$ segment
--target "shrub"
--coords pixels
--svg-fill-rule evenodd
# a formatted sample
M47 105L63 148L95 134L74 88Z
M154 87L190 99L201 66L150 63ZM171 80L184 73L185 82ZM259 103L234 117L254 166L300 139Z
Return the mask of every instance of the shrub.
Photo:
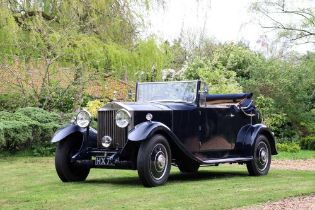
M300 146L296 143L277 143L277 150L280 151L285 152L296 153L300 151L301 150Z
M99 100L92 100L94 101L89 101L87 104L87 109L91 114L94 119L98 118L97 117L97 113L98 109L99 109L105 104L103 103Z
M311 136L303 138L300 142L300 145L302 149L311 150L315 150L315 136Z
M19 113L29 117L31 119L40 123L45 123L60 122L61 120L61 118L59 114L53 112L49 112L45 110L39 108L31 107L27 107L25 108L21 108L16 111L16 113Z
M24 149L28 149L33 148L36 154L45 154L51 150L51 146L49 147L51 138L54 132L66 121L63 120L70 118L70 114L60 115L56 113L43 110L39 108L28 107L19 109L14 113L6 112L4 111L0 112L0 150L5 151L18 151ZM50 149L42 149L44 148L50 148Z
M43 124L41 127L41 133L40 137L39 142L45 143L49 143L53 135L56 131L57 129L61 127L61 124L55 122L53 123Z
M11 93L9 94L5 93L7 94L0 94L0 111L6 110L11 111L13 111L22 106L26 104L22 97L18 94Z
M79 91L74 88L76 87L69 87L65 88L61 85L59 81L52 81L48 88L44 89L44 91L42 95L38 98L40 104L47 110L58 110L62 112L67 112L72 111L75 105L75 97L78 92ZM47 99L47 95L48 97L49 95L48 100Z
M34 145L32 149L32 151L31 151L33 156L48 156L54 154L55 150L55 145L51 144L45 144L43 145Z
M0 126L0 148L5 150L12 151L20 150L27 147L31 145L33 139L31 126L28 123L20 121L1 121Z

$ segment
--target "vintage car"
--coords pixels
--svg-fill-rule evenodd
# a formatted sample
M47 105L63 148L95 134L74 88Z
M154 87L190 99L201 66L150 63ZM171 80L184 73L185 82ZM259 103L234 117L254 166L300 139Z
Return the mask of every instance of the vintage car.
M53 143L58 143L55 155L55 165L57 173L61 180L65 182L78 181L84 181L87 177L91 168L108 168L137 170L140 179L144 186L151 187L164 184L168 179L170 173L171 165L177 166L182 173L196 173L200 166L215 166L225 163L231 163L246 164L249 174L254 176L267 175L271 162L271 155L277 154L274 135L261 121L260 115L253 104L252 93L232 94L208 94L208 86L202 81L174 81L172 82L149 82L137 83L135 97L135 102L111 102L98 110L97 130L90 128L91 116L88 112L83 110L78 113L74 122L56 132L52 139Z

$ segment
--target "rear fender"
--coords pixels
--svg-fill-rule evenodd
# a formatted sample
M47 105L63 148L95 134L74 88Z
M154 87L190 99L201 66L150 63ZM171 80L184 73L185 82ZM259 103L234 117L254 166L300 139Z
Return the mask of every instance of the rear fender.
M267 126L263 124L257 124L253 125L245 125L239 132L237 138L236 147L236 151L240 154L242 154L246 156L252 156L255 143L255 141L260 134L261 136L261 134L266 136L269 142L271 149L271 154L274 155L278 154L276 148L275 139L273 134L269 128L267 128Z

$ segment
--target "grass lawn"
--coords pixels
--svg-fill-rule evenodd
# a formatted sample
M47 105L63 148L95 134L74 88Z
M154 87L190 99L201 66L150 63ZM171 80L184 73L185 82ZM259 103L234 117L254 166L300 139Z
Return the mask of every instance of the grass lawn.
M285 197L315 193L315 171L309 171L271 170L268 176L260 177L248 177L245 166L231 165L201 168L200 172L195 176L182 175L174 166L168 182L165 186L154 188L144 188L139 182L136 171L120 170L108 170L96 169L92 170L86 182L78 183L62 183L56 175L54 167L54 161L52 157L37 158L27 157L2 157L0 161L0 209L118 209L211 209L223 209L237 207L281 199Z
M299 159L315 159L315 151L307 150L300 150L300 151L296 153L284 152L279 152L279 154L274 156L273 155L273 159L283 160L288 159L292 160Z

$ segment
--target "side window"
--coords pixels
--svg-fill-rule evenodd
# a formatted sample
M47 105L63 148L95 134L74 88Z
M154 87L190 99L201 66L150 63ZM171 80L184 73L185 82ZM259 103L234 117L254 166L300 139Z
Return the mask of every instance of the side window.
M206 98L208 94L208 87L206 83L205 82L201 82L200 86L200 90L199 92L200 96L199 105L201 107L206 107Z

